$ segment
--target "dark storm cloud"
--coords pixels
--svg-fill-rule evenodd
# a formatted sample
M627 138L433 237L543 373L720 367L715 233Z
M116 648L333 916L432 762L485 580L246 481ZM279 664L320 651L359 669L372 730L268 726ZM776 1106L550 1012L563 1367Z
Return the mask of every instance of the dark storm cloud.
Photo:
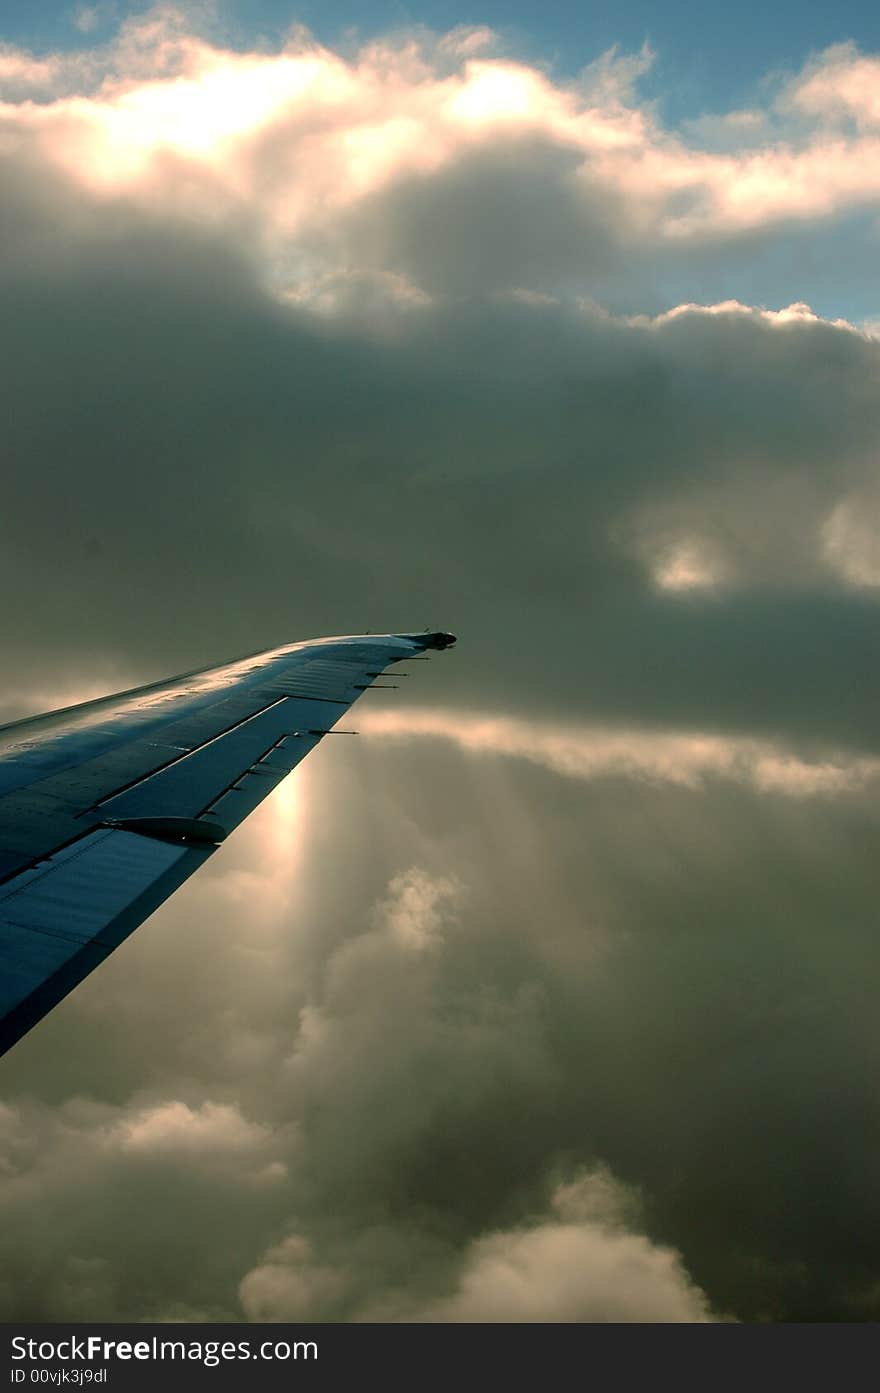
M223 852L214 877L196 882L19 1048L15 1076L56 1107L48 1114L22 1099L9 1099L5 1235L10 1314L135 1314L183 1310L238 1314L267 1318L497 1314L498 1264L526 1276L506 1318L699 1318L704 1306L667 1252L672 1244L717 1311L753 1318L860 1317L871 1312L874 1114L869 1066L875 1052L872 875L877 812L864 797L791 803L712 782L700 792L603 777L578 784L502 762L483 769L424 744L406 756L365 746L359 758L327 751L307 774L299 820L274 852L269 814ZM593 1196L599 1160L637 1193ZM581 1211L560 1215L560 1189L582 1186ZM160 1194L168 1222L144 1224ZM94 1104L72 1103L85 1075ZM85 1272L105 1274L94 1298Z
M195 632L201 660L297 632L452 622L466 631L475 655L467 670L474 692L497 674L515 705L582 702L583 682L606 713L633 692L632 664L647 661L652 680L646 715L662 719L780 720L798 691L798 724L869 740L872 668L863 636L874 609L841 585L823 551L823 528L836 505L868 487L877 425L877 347L859 335L804 317L780 324L747 312L687 313L650 325L609 320L599 312L488 299L459 305L384 306L384 336L342 306L329 319L270 300L229 232L207 235L184 223L54 193L52 229L46 227L45 194L24 189L15 215L40 233L20 232L4 289L7 494L2 565L10 607L6 653L28 652L41 673L40 648L123 652L144 672L190 662ZM649 571L692 537L718 557L731 582L688 597L658 594ZM541 682L513 682L517 632L525 624L546 667ZM833 632L836 661L820 665L816 702L803 699L803 666ZM681 691L688 654L699 652L700 683ZM665 662L666 640L681 662Z
M635 320L535 293L611 284L632 244L649 248L651 220L576 171L570 142L491 135L431 171L402 172L351 207L326 207L280 244L260 214L178 150L136 184L93 190L61 174L30 127L2 172L4 499L0 528L7 718L104 682L117 687L306 634L445 625L462 633L460 650L415 671L395 730L365 716L360 747L322 751L192 884L2 1062L2 1309L8 1319L112 1317L547 1319L857 1318L875 1314L872 1169L879 1115L870 1088L878 959L874 942L876 615L877 343L798 308L776 315L731 304ZM292 167L304 188L315 171L282 123L252 156L266 188ZM662 252L639 275L666 275Z

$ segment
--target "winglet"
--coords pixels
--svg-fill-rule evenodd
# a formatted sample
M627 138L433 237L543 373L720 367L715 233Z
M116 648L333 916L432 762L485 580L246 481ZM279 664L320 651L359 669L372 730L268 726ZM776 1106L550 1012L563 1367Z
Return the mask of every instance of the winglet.
M427 648L442 650L453 646L457 641L457 637L451 633L439 631L414 634L405 634L400 636L416 644L423 649Z

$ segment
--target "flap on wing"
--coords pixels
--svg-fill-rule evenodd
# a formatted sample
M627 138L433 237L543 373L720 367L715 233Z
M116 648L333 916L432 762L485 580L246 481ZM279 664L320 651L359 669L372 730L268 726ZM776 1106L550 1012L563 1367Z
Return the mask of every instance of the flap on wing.
M209 857L214 846L185 844L128 830L100 828L0 886L0 1053L10 1046L90 972Z

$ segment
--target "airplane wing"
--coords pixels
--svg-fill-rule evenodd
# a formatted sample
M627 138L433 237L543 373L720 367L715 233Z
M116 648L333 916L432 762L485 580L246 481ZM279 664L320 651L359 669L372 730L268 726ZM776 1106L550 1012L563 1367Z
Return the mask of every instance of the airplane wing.
M289 645L0 728L0 1055L7 1050L65 996L215 852L221 842L336 724L351 704L393 664L454 643L452 634L430 633L328 638Z

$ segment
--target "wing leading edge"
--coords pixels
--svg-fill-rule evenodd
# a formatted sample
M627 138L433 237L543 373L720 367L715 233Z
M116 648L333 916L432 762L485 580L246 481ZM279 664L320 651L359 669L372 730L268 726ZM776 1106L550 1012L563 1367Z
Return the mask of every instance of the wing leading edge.
M452 634L426 633L329 638L293 644L0 728L0 1054L4 1053L85 977L213 854L219 844L334 727L352 703L395 663L456 642Z

